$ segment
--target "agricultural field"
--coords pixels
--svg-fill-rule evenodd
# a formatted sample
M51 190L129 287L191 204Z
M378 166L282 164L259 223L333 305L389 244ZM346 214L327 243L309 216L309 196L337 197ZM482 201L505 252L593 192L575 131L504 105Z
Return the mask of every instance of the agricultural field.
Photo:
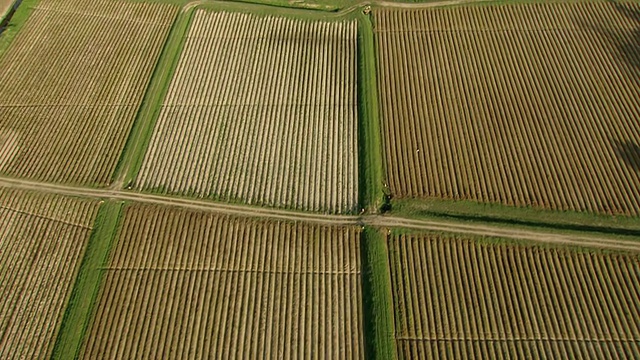
M139 189L175 194L239 201L254 204L336 213L356 211L358 198L357 89L357 25L355 21L325 22L226 12L209 12L200 10L195 13L183 50L163 104L146 154L136 182Z
M390 191L395 198L458 199L551 209L638 216L640 212L640 150L640 75L640 55L637 34L640 29L640 5L636 3L598 2L590 3L577 2L568 4L539 4L449 8L414 11L376 10L374 20L385 163Z
M0 0L0 23L3 21L5 16L6 16L13 5L14 4L14 0Z
M276 357L281 358L363 358L361 274L359 227L333 227L245 219L179 209L134 204L126 208L119 237L112 250L98 304L81 353L82 358L136 358L141 357L169 359L187 358L194 359L219 357L223 354L230 358Z
M489 243L478 243L470 240L432 235L391 235L389 240L392 283L396 320L396 342L399 358L492 358L607 358L636 359L640 357L640 259L637 254L627 256Z
M101 0L43 0L35 8L22 29L0 61L0 172L6 175L31 178L37 180L88 185L107 185L110 181L142 100L145 89L178 8L168 5L131 3Z
M92 229L99 205L98 201L37 194L0 188L0 287L2 295L0 299L0 359L22 359L48 358L51 354L69 296Z

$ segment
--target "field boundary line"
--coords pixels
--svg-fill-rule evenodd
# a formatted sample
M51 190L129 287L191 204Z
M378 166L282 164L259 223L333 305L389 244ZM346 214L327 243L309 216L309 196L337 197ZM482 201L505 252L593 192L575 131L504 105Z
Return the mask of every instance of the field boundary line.
M94 223L94 228L86 245L79 268L74 278L73 287L68 298L51 357L53 359L76 359L82 347L87 330L90 325L92 316L102 288L103 272L96 268L107 262L111 250L112 244L116 241L123 204L118 202L106 201L101 204Z
M528 338L453 338L455 337L447 338L422 338L400 337L396 337L396 341L417 342L425 341L430 342L464 342L468 341L477 342L585 342L608 343L623 343L632 342L634 343L640 341L640 338L613 338L609 339L603 338Z
M391 228L395 227L429 231L456 233L480 236L485 236L519 240L525 240L543 243L628 251L640 252L640 241L625 240L596 237L588 234L570 235L527 229L519 229L479 224L473 224L451 221L415 220L394 216L372 215L334 215L318 213L311 213L247 205L224 203L204 200L158 195L121 190L92 188L72 185L62 185L0 176L0 187L60 194L70 196L121 200L166 206L179 207L196 210L213 212L244 217L268 218L273 220L310 222L327 225L358 226L368 225L383 228Z
M93 230L93 227L85 225L70 222L52 217L37 214L26 211L13 208L0 205L0 210L5 210L37 218L44 219L74 227L82 228L86 230Z
M137 21L123 17L115 17L96 14L87 12L66 10L60 9L41 7L35 6L37 7L33 7L33 10L48 12L52 12L68 14L89 17L97 18L105 20L110 20L121 21L129 23L149 25L161 25L165 26L173 23L171 22Z
M148 272L162 271L205 272L228 273L253 274L293 275L322 275L343 276L360 275L361 271L357 270L345 271L298 271L276 270L264 270L242 269L231 269L209 268L193 268L171 267L100 267L99 270L119 272L122 271L131 271Z

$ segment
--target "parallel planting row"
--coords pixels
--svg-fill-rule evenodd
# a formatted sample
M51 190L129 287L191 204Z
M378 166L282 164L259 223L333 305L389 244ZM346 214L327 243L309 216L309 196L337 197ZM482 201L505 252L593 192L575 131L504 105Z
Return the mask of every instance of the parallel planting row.
M92 229L99 203L95 201L77 199L9 190L0 188L0 359L25 359L48 358L51 354L69 296Z
M355 211L358 198L357 93L357 26L355 21L343 22L306 21L235 13L198 11L195 15L183 51L160 113L137 183L140 188L171 193L240 200L245 202L317 211L336 212Z
M437 9L414 11L376 11L374 28L377 47L378 73L385 158L391 192L397 197L464 199L520 206L634 215L640 214L640 143L640 87L638 42L640 5L636 3L577 3L568 4L537 4Z
M101 0L41 0L22 29L0 61L0 163L0 173L55 182L68 182L88 185L109 183L139 107L154 66L177 11L175 7L158 4L139 4Z
M125 359L134 358L191 359L214 358L333 358L338 359L363 358L362 300L361 289L359 228L330 227L244 219L170 208L133 205L126 209L119 238L113 248L98 304L81 354L85 359L104 358Z
M565 358L640 359L640 259L636 256L619 256L519 246L484 244L466 240L434 236L401 235L390 238L389 243L393 293L396 318L396 344L400 358L476 358L480 359L519 358Z

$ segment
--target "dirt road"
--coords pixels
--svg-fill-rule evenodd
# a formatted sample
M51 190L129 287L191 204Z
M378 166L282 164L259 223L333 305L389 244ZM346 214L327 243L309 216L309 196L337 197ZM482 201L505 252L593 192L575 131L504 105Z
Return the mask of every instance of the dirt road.
M129 201L168 206L173 206L202 211L208 211L232 215L265 218L274 220L303 221L314 223L340 225L353 225L362 226L367 225L385 228L401 227L411 229L456 233L470 235L498 237L508 239L533 241L543 243L589 247L616 250L640 252L640 241L625 240L587 235L560 234L551 232L450 221L436 220L419 220L380 215L334 215L293 211L237 204L221 203L208 200L191 199L160 195L145 194L121 190L91 188L38 182L29 180L0 177L0 187L46 192L70 196L89 197Z

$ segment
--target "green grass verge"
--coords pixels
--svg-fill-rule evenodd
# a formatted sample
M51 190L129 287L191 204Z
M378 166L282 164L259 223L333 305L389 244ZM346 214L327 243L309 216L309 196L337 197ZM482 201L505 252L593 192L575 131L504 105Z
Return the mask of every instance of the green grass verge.
M114 182L120 181L126 187L132 183L140 170L149 143L151 139L160 110L176 68L186 39L185 35L191 22L193 9L186 12L180 12L172 27L168 36L146 92L135 122L131 131L114 175Z
M12 16L7 25L0 35L0 59L4 56L11 43L18 34L35 8L41 0L23 0L20 5ZM5 14L0 14L1 16Z
M375 48L372 24L369 16L361 14L358 16L359 22L358 53L359 58L358 81L359 140L359 169L360 203L364 209L370 212L385 212L388 207L388 195L384 186L384 173L382 160L381 137L377 89Z
M396 355L394 334L395 334L389 258L386 237L377 229L369 227L365 227L361 235L361 242L363 258L363 295L364 329L366 352L366 359L396 359Z
M518 247L525 248L533 248L545 251L553 250L577 253L598 254L605 255L630 257L640 259L640 253L623 250L584 246L570 244L541 242L532 240L504 238L493 236L482 236L443 231L434 231L413 229L401 227L389 228L390 236L436 236L445 239L459 239L471 241L477 245Z
M636 217L604 215L584 212L547 210L528 207L515 207L498 204L481 203L470 201L461 201L430 199L402 199L392 201L393 215L398 216L417 219L430 218L440 218L455 221L464 221L484 223L499 226L536 228L556 232L601 234L608 237L640 239L640 218Z
M105 266L116 233L121 212L123 207L122 202L108 201L101 205L96 219L95 226L86 249L69 302L66 308L52 355L52 359L73 359L77 358L95 306L100 289L104 272L101 268Z

